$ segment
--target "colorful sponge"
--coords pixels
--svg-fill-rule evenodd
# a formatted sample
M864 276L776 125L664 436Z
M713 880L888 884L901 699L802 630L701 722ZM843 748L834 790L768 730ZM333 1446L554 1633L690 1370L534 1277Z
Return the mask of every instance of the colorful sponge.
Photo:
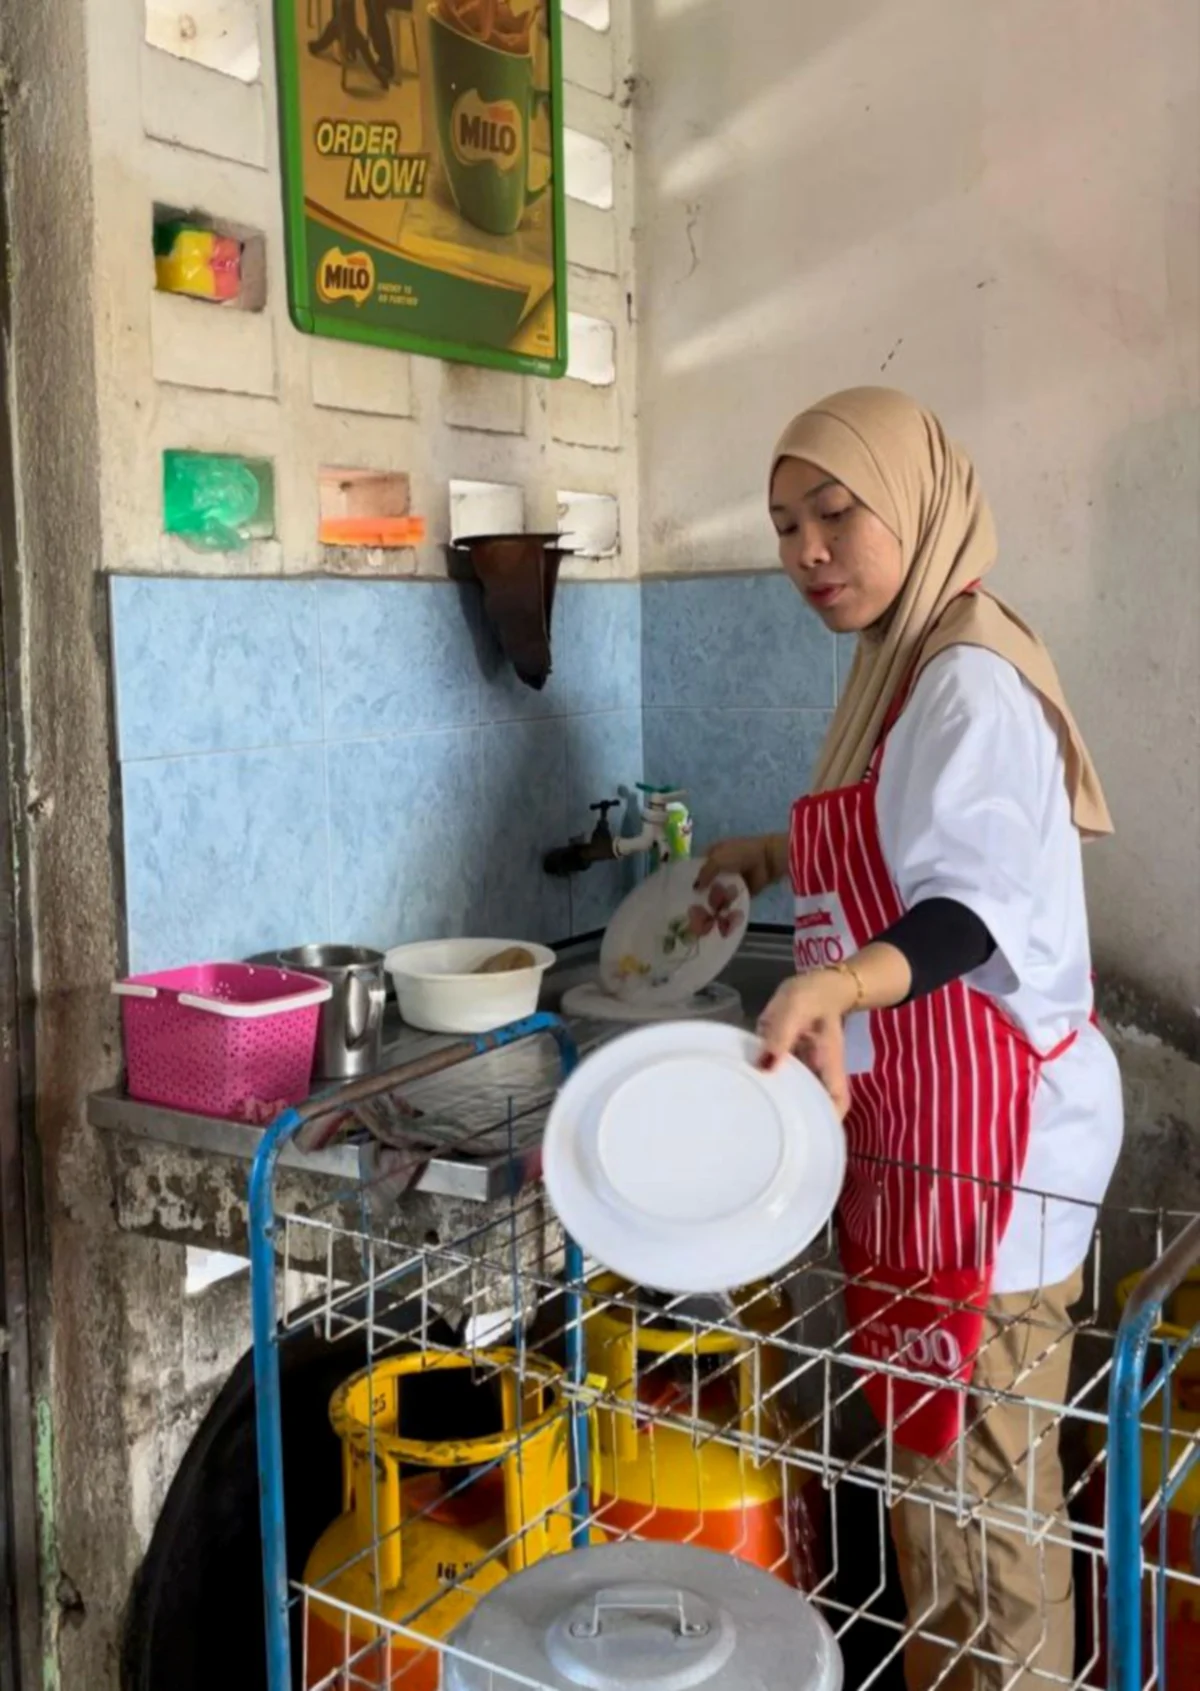
M241 244L235 239L180 222L155 225L154 243L157 286L159 290L222 302L237 299L241 286Z

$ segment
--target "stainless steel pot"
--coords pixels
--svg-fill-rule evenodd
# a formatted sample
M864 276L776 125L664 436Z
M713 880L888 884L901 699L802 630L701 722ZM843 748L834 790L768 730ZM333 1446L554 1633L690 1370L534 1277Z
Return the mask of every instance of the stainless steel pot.
M315 1080L346 1079L368 1074L380 1065L382 1046L382 1025L386 990L383 954L368 948L327 944L301 946L279 954L281 966L330 981L334 994L321 1011L314 1075Z

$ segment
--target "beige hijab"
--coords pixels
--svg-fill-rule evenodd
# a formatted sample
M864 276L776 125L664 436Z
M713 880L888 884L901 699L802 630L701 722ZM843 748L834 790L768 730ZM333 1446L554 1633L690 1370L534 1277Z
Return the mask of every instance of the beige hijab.
M903 395L889 390L862 388L835 395L792 420L776 448L771 474L783 457L803 459L839 481L888 526L901 543L907 571L901 594L884 625L861 634L848 682L826 738L814 780L815 792L850 784L863 776L898 691L941 651L957 643L984 647L1009 661L1039 693L1059 725L1075 824L1087 837L1112 833L1112 822L1095 767L1069 709L1049 653L1038 638L1005 604L987 592L965 592L996 564L997 543L992 516L969 458L948 440L937 418Z

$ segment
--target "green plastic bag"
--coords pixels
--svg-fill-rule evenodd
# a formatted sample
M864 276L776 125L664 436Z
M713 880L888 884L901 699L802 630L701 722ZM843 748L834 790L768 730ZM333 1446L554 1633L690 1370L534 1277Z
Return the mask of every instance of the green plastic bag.
M198 550L213 551L241 550L247 546L251 540L250 528L258 513L261 498L259 480L243 461L234 457L170 451L164 454L164 528Z

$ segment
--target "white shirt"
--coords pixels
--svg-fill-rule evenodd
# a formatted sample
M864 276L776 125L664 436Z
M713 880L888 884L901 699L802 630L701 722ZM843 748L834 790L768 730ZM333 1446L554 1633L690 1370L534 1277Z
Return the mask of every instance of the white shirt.
M1007 661L984 649L956 645L931 660L888 738L879 775L877 813L883 854L905 908L935 896L955 899L979 915L996 943L996 952L967 982L993 999L1041 1053L1050 1052L1072 1033L1078 1036L1068 1050L1042 1069L1035 1095L1028 1151L1017 1197L997 1261L993 1289L997 1293L1027 1290L1066 1279L1086 1258L1095 1222L1095 1205L1104 1197L1124 1135L1122 1094L1117 1061L1103 1036L1090 1022L1093 999L1080 837L1071 816L1057 729L1037 693Z

